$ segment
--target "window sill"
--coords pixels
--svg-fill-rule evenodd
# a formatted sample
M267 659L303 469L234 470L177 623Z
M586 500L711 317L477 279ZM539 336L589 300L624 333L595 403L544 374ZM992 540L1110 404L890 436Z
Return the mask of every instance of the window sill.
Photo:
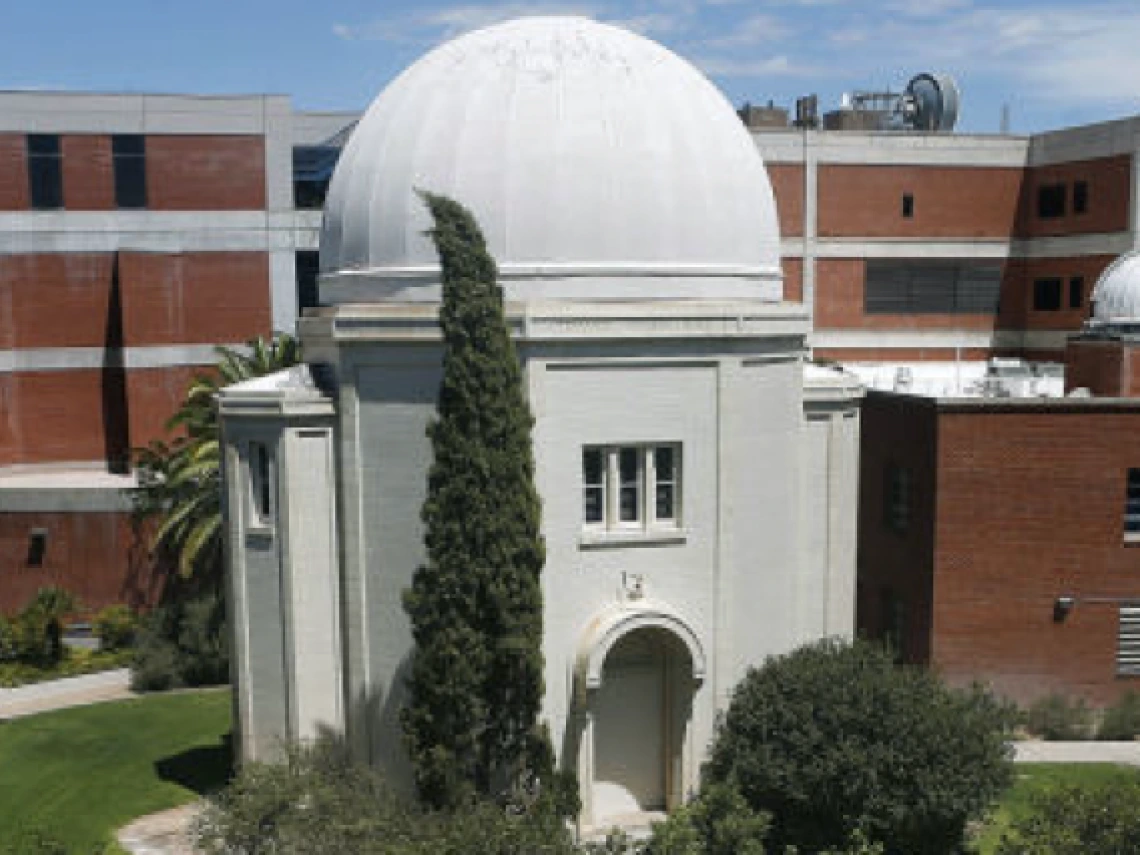
M689 534L685 529L677 528L664 529L597 530L584 530L579 537L579 547L584 550L628 547L633 546L650 546L684 544L687 540Z
M249 527L245 533L247 545L254 545L262 547L273 540L274 532L272 527L265 526Z

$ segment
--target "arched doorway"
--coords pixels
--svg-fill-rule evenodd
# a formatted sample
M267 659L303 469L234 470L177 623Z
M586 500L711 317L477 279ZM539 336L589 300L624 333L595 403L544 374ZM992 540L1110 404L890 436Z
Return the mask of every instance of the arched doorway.
M593 760L592 803L594 824L623 823L643 815L672 808L683 800L683 763L694 688L692 659L684 643L665 628L650 626L629 631L616 640L603 658L599 686L591 693L590 711L593 722Z

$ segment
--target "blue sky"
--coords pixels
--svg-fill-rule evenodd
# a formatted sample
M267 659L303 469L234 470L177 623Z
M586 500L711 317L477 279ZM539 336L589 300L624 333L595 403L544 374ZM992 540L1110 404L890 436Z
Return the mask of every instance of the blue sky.
M835 106L844 90L901 87L915 73L929 69L953 74L964 90L961 130L996 132L1003 104L1009 103L1014 132L1030 132L1140 113L1140 0L922 0L506 0L502 2L455 2L451 0L276 0L170 2L166 0L42 1L9 5L0 37L0 87L210 93L272 92L289 94L301 109L362 109L396 73L432 45L474 27L527 13L576 13L624 25L659 40L702 68L734 103L774 101L788 107L799 94L819 93L823 110Z

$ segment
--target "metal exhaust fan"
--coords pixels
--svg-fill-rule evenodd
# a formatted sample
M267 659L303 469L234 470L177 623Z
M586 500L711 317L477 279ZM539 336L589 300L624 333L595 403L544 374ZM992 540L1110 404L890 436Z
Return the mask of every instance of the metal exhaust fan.
M900 103L904 124L913 130L935 132L948 132L953 130L958 117L960 98L959 89L953 78L946 74L932 73L921 73L912 78L907 86Z

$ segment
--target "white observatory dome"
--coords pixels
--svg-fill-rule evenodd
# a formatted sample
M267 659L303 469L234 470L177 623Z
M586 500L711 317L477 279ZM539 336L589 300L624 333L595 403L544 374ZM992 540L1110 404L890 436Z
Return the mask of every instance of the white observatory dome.
M725 97L694 67L660 45L630 32L581 17L528 17L481 29L438 47L409 67L377 97L358 125L336 168L327 199L320 245L321 297L327 303L438 300L439 259L424 232L431 223L416 188L451 196L465 205L479 218L509 299L614 300L671 299L781 299L779 233L771 186L757 148Z
M1140 324L1140 253L1133 251L1122 255L1107 267L1100 277L1092 293L1092 313L1091 326L1100 327L1124 324L1131 325Z

